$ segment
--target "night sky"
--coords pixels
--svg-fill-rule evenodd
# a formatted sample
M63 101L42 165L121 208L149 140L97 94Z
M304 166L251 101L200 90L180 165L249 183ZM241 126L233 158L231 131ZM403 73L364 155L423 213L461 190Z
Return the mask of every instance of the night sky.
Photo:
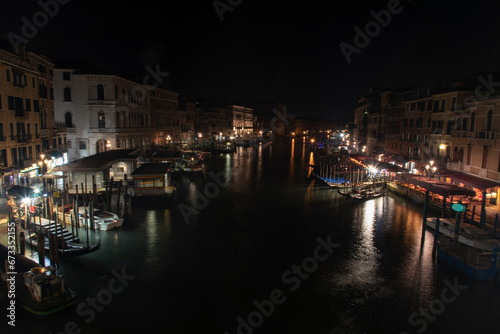
M370 11L378 12L398 3L394 1L351 2L342 5L335 2L298 2L247 0L220 0L219 4L233 4L232 11L224 11L222 22L214 6L214 1L144 1L129 3L91 0L85 1L74 0L59 6L59 10L28 42L28 50L58 59L69 58L86 59L117 74L125 73L148 74L147 66L171 73L163 83L169 88L189 97L258 98L285 101L291 114L336 118L350 117L358 99L372 87L412 86L467 76L474 72L498 71L500 23L498 17L500 3L489 1L401 1L389 23L374 32L367 45L351 55L351 63L347 62L338 44L344 42L354 46L355 26L364 30L367 23L375 20ZM3 38L7 40L11 32L22 36L23 16L30 20L41 8L36 1L10 1L2 5L0 29Z

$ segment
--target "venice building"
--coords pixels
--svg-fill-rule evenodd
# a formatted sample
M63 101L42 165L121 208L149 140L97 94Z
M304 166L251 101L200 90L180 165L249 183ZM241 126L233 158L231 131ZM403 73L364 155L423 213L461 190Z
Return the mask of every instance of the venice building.
M175 141L176 130L178 126L178 94L161 88L142 84L137 81L102 70L85 62L62 61L57 63L54 69L54 89L56 122L58 129L64 129L67 134L66 144L69 160L71 161L116 148L135 148L141 151L147 150L155 143L165 143L167 137Z
M0 174L2 178L0 191L4 192L7 187L14 184L29 185L38 182L38 177L43 166L43 154L55 148L54 129L53 63L46 58L29 51L21 45L17 54L11 51L9 45L2 45L0 51Z

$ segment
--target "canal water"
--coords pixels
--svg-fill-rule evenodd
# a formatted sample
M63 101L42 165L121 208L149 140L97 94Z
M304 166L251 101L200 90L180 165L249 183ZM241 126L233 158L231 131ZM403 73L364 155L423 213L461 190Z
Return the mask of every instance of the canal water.
M422 247L422 208L393 195L366 201L346 199L324 184L308 176L311 153L308 146L301 141L284 140L255 148L239 148L235 154L212 155L205 159L205 177L181 177L175 203L165 204L152 203L135 206L132 214L118 231L99 232L103 244L99 251L79 257L62 260L61 266L67 285L77 292L78 299L76 307L46 319L36 319L18 310L15 332L48 333L131 333L158 331L164 333L417 333L471 332L498 333L500 325L496 318L500 311L500 288L472 282L432 257L433 234L427 231ZM3 297L0 301L3 310L8 304Z

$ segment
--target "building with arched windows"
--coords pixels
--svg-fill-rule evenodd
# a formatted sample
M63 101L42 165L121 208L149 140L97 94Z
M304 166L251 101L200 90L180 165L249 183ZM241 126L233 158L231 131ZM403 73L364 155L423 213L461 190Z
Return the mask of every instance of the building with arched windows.
M160 132L165 133L170 130L167 124L161 124L167 119L176 119L178 110L178 93L172 92L159 88L142 84L91 66L84 62L70 62L66 61L57 63L54 69L54 87L56 118L57 128L66 133L66 140L62 148L67 150L70 161L92 155L107 150L118 148L134 148L146 150L156 141Z

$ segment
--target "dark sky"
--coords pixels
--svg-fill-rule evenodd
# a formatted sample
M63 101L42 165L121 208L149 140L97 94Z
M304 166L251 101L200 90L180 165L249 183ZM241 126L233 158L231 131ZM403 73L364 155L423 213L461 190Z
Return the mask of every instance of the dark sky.
M391 15L391 21L372 37L368 45L352 56L352 61L348 64L339 46L342 41L354 45L355 25L364 30L367 23L374 20L370 12L385 9L391 1L350 2L346 5L335 2L293 2L289 1L233 0L233 11L226 11L222 22L213 6L214 1L141 1L132 3L91 0L83 1L71 0L43 25L35 36L29 39L28 50L58 58L83 58L117 73L147 74L146 66L170 73L165 81L169 88L190 97L261 98L280 100L287 104L289 113L334 118L350 117L359 97L367 93L369 87L393 87L425 84L431 81L465 77L474 72L499 70L500 3L491 1L409 0L400 2L400 13ZM30 20L41 8L35 1L4 2L0 17L0 31L5 40L11 32L22 36L23 16Z

